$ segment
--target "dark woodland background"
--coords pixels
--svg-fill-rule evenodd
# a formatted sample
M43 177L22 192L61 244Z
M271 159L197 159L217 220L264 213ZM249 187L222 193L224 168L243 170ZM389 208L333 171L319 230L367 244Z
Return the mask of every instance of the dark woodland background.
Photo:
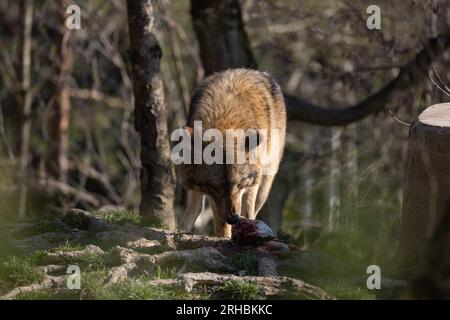
M261 217L303 249L318 250L363 263L390 264L398 249L404 171L409 123L425 108L431 104L450 100L431 80L450 83L450 50L436 49L432 39L449 37L449 7L447 1L416 0L394 1L380 0L375 3L381 7L381 30L367 30L366 25L368 1L327 0L243 1L192 1L192 7L188 0L159 0L156 9L158 39L162 49L161 72L168 115L169 132L184 125L190 97L197 82L219 67L254 66L272 73L287 95L288 111L297 107L304 111L289 113L287 145L283 164ZM106 205L122 206L138 213L140 203L139 158L139 136L135 130L134 107L126 3L120 0L79 2L82 14L81 30L68 31L64 26L66 1L35 1L32 26L30 73L24 75L21 57L24 11L20 8L22 1L0 0L0 216L8 220L44 216L72 207L96 209ZM232 44L219 58L208 41L220 41L223 35L233 36L241 28L248 34L241 44L246 56L239 56ZM308 102L332 110L339 110L368 99L359 110L351 109L345 113L309 113ZM176 188L175 210L177 218L182 214L184 199L181 187ZM210 232L210 223L205 215L197 226L198 232ZM25 184L28 189L24 208L19 195ZM209 26L219 20L223 22L219 29ZM430 47L435 54L426 55Z

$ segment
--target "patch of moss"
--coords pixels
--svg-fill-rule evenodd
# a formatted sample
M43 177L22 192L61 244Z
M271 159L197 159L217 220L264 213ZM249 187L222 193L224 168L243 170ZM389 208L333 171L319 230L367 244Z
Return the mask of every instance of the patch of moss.
M252 300L261 299L262 297L260 289L256 284L247 281L241 280L227 280L220 286L216 289L214 293L214 297L221 299L228 300Z
M141 217L141 219L140 226L147 227L157 228L164 229L168 229L168 227L162 224L151 219L145 217Z
M240 269L241 270L247 270L249 275L257 275L258 271L258 261L257 257L253 254L244 252L235 252L229 256L230 261L232 265Z

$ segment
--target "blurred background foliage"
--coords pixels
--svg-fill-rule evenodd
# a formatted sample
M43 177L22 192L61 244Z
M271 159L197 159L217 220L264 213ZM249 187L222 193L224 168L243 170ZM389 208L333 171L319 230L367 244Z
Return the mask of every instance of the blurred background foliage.
M96 0L78 2L82 13L82 30L71 30L74 61L68 84L70 89L69 166L67 181L59 184L57 178L49 176L45 168L45 154L50 141L56 137L49 135L48 122L58 76L55 66L61 63L56 38L61 26L57 18L58 2L36 0L32 33L32 62L31 66L33 99L32 112L31 156L28 172L32 180L27 216L38 216L76 206L90 209L112 204L137 211L139 203L139 139L134 129L132 88L128 50L127 18L125 1L117 0L108 1ZM345 127L320 127L304 123L289 123L285 161L279 176L279 185L289 185L281 211L271 213L279 222L281 232L302 248L323 251L360 262L383 264L393 260L398 244L404 168L407 144L408 127L394 120L393 116L409 123L428 105L449 100L427 77L418 85L396 93L386 111ZM381 7L381 30L370 31L366 27L368 1L326 0L302 0L270 1L240 0L243 19L259 69L270 71L287 93L305 98L317 104L338 108L358 102L377 90L398 74L399 68L416 54L427 40L448 27L448 10L439 12L437 24L431 21L431 1L408 0L398 1L379 0L376 4ZM191 25L189 0L159 0L158 5L159 40L163 50L162 71L171 130L183 125L190 96L197 82L204 77L197 41ZM0 172L0 214L2 218L14 219L17 215L17 191L16 166L19 140L20 106L17 99L16 71L19 67L19 1L0 1L0 108L1 163ZM450 52L446 52L435 61L434 69L446 83L450 78ZM181 188L177 193L177 213L182 212L183 198ZM209 223L204 221L198 231L207 232ZM275 186L271 193L282 192Z

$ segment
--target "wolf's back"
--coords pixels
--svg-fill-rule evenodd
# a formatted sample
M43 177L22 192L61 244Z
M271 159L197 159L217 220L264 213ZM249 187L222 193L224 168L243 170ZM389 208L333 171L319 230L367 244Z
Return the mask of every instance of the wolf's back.
M246 69L231 69L212 75L203 80L198 86L191 100L187 124L192 127L194 121L202 121L203 129L216 128L222 131L228 129L277 129L285 130L286 122L285 108L281 89L272 76L265 72Z

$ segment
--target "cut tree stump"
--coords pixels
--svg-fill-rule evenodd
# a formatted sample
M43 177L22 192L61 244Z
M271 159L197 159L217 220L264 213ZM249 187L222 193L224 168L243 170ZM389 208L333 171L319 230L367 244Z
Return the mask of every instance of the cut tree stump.
M445 214L439 221L438 225L432 238L427 244L426 254L426 258L422 267L417 277L410 284L409 289L402 298L409 299L421 299L446 300L450 299L450 259L449 255L450 245L450 200L448 200L446 205L447 209Z
M399 250L401 263L404 267L417 266L422 260L426 243L432 236L437 226L437 221L439 221L445 212L447 199L450 195L450 103L442 103L431 106L421 113L418 120L414 122L410 129L405 178L403 206L402 215L400 248Z

